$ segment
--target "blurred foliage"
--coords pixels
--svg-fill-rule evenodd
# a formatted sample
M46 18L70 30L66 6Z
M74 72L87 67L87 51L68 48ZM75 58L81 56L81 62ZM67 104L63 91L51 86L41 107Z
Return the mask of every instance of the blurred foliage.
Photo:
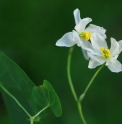
M61 116L62 112L62 108L60 102L60 101L56 93L51 85L48 81L44 80L43 83L44 81L43 85L37 86L31 81L21 68L4 54L2 53L4 52L0 52L0 88L3 90L2 95L8 111L12 121L12 123L17 124L30 124L29 119L32 120L30 119L37 120L35 121L39 124L41 119L45 117L46 115L45 109L49 107L51 107L51 108L53 112L57 117Z
M102 26L107 30L107 40L109 45L110 37L114 37L117 41L122 39L122 14L121 1L107 0L85 0L87 1L81 0L28 0L1 0L0 3L0 50L7 54L11 58L22 68L31 79L37 85L45 79L49 80L59 96L62 103L63 113L61 117L57 118L50 112L47 116L43 121L44 124L52 123L69 124L77 124L81 123L80 120L75 103L68 85L68 82L66 72L66 66L67 56L69 48L60 48L55 46L56 41L65 33L73 30L74 26L75 26L73 14L74 9L79 8L81 13L81 18L89 17L93 19L92 23L97 25ZM122 113L122 101L121 97L122 91L122 86L121 82L122 78L122 73L115 74L111 72L105 67L100 73L95 80L87 94L83 102L83 109L84 115L88 124L110 124L121 123L122 121L121 117ZM72 59L71 71L74 84L78 95L82 93L88 82L90 80L96 69L90 70L87 68L88 62L84 60L80 48L76 47L75 48ZM3 102L2 97L0 97L0 124L8 124L10 123L5 121L9 120L7 112L5 106ZM122 63L122 55L120 55L119 59Z

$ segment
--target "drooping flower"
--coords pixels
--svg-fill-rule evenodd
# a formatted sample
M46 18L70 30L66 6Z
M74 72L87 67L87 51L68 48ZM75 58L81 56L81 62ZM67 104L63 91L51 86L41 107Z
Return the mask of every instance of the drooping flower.
M92 52L92 54L89 50L88 53L88 55L90 59L89 63L88 68L92 68L91 69L96 67L105 63L106 66L113 72L118 72L122 71L122 66L121 64L117 59L119 55L122 50L122 40L118 42L113 38L111 38L111 47L109 50L107 44L104 38L100 35L93 34L93 39L91 39L91 43L93 48L92 50L94 51L94 53Z
M63 35L63 37L56 42L57 47L58 46L61 46L70 47L76 44L78 45L76 46L82 47L83 53L85 58L88 59L87 53L85 49L84 51L84 48L88 48L92 49L91 43L88 41L92 39L92 35L93 33L100 34L105 40L106 36L105 34L106 30L104 28L91 24L87 27L85 26L92 21L92 19L87 17L88 18L85 18L81 19L80 17L80 13L79 9L75 9L77 10L74 10L74 14L75 24L76 22L75 30L74 30L71 32L69 32Z

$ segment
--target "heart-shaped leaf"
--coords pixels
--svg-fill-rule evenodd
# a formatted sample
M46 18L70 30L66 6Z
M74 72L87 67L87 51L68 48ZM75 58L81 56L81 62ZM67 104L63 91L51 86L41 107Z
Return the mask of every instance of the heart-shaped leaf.
M35 86L35 84L30 80L22 69L14 62L4 54L5 53L0 52L0 83L16 98L23 107L27 110L29 114L33 116L34 115L43 108L37 104L33 98L32 94L32 90ZM15 124L30 124L29 118L25 113L11 97L3 91L2 90L2 94L8 111L12 120L12 123ZM40 119L45 116L44 113L40 113L42 114L37 117L40 118Z
M57 115L57 117L61 116L62 112L62 110L61 106L60 101L56 93L51 85L48 81L44 80L44 81L43 85L38 86L33 88L33 92L32 90L33 96L35 100L40 106L44 107L49 105L54 113L56 117Z

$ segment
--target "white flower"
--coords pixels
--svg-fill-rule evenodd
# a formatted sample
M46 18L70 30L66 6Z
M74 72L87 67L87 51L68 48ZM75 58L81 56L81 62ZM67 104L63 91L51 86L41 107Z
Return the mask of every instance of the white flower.
M113 38L111 38L111 47L109 50L107 44L104 38L100 35L93 34L92 36L93 38L92 37L91 41L93 48L92 50L94 51L94 53L92 52L92 53L89 51L88 50L88 55L90 59L89 63L88 68L94 68L105 63L106 66L113 72L118 72L122 71L122 66L121 64L117 59L119 55L122 50L122 40L118 42Z
M92 34L95 33L99 35L99 34L105 39L106 39L106 35L105 34L106 30L102 27L101 27L91 24L86 28L86 26L90 21L91 23L92 19L88 18L81 19L80 17L80 13L79 9L76 9L74 12L75 23L76 23L75 29L76 31L74 31L74 33L75 34L74 37L75 40L77 45L82 47L83 54L86 60L90 59L89 58L87 54L87 51L84 49L92 49L92 46L90 42L87 41L92 39ZM77 32L76 34L75 32Z
M107 31L104 28L91 24L86 28L86 26L90 21L91 23L92 19L87 17L88 18L81 19L80 17L80 13L79 9L75 9L77 10L74 10L74 15L76 26L75 25L75 30L74 30L71 32L69 32L63 35L63 37L56 42L56 45L59 46L63 46L70 47L74 45L75 44L77 44L79 46L86 45L84 46L88 46L91 44L88 42L86 42L92 38L92 33L96 33L99 34L105 38L106 38L105 32Z
M86 26L90 21L91 23L92 19L87 17L88 18L81 19L80 17L80 13L79 9L75 9L77 10L74 10L74 15L76 26L75 25L75 30L74 30L71 32L69 32L63 35L63 37L56 42L57 47L58 46L61 46L70 47L76 44L80 47L81 47L84 49L82 50L85 58L88 59L88 56L86 50L83 50L87 48L92 49L92 46L90 42L88 41L92 39L92 33L100 34L105 40L106 37L105 32L107 31L104 28L91 24L86 28Z
M91 39L92 37L92 33L97 33L104 37L106 40L106 35L105 34L106 30L102 27L101 27L91 24L86 28L86 26L90 21L91 23L92 19L87 17L88 18L81 19L80 17L80 13L79 9L75 9L77 10L74 10L74 16L76 25L75 28L76 31L79 35L80 39L84 41L84 40L87 41Z

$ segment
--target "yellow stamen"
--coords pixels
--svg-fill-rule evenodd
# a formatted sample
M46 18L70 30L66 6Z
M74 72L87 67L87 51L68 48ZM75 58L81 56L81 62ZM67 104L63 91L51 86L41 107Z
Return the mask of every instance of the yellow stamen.
M92 36L91 32L87 32L85 31L80 34L79 35L80 37L88 41L91 37Z
M104 47L100 47L100 51L103 52L105 48Z
M100 47L100 51L103 53L102 56L104 58L109 58L110 56L110 50L108 49L103 48L105 47Z

